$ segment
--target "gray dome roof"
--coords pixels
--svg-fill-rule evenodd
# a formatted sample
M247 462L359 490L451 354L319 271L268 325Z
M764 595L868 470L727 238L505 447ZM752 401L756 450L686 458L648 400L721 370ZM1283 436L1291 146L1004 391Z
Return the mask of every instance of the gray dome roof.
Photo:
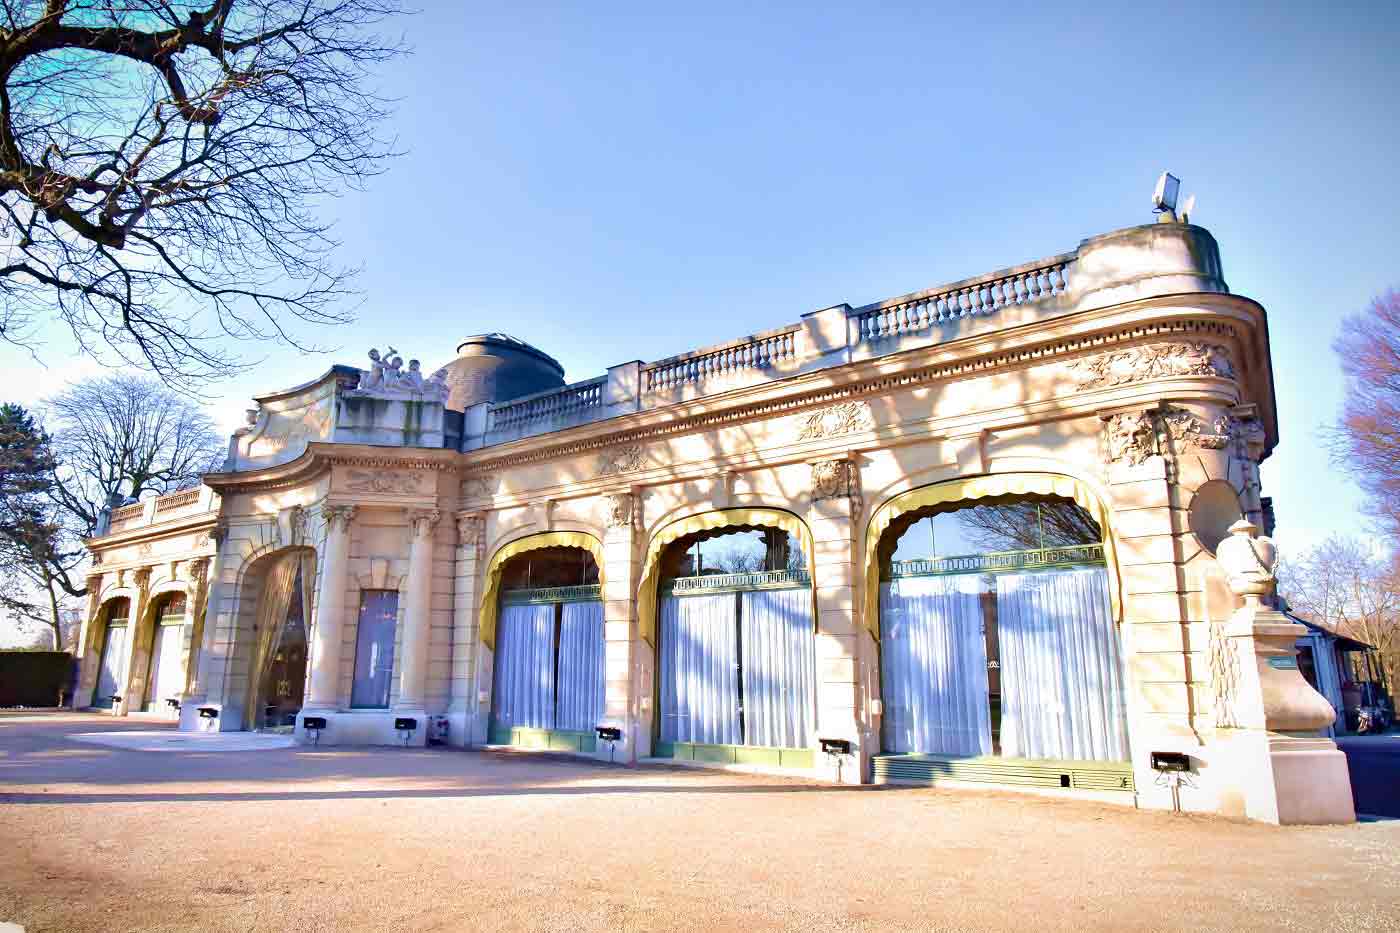
M462 411L474 404L489 402L497 403L564 385L564 369L557 360L523 340L503 333L489 333L468 337L457 346L458 357L440 370L449 388L448 409Z

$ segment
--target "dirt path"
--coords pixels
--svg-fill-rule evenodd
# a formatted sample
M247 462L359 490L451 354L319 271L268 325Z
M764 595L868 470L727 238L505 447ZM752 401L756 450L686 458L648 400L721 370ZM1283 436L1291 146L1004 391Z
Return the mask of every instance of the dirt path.
M24 923L30 931L83 930L706 930L1177 930L1400 930L1400 821L1331 828L1279 828L992 792L843 789L773 778L665 769L631 770L535 756L393 749L171 753L120 750L71 741L67 733L153 727L82 716L0 717L0 920Z

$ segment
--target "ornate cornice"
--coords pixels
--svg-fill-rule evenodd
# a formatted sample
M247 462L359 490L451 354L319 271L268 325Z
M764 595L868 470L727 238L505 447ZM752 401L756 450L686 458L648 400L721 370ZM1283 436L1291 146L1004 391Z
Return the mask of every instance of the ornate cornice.
M1007 368L1012 368L1058 357L1170 338L1225 340L1240 339L1239 324L1231 320L1175 319L1165 321L1138 323L1112 330L1065 337L1001 351L981 354L886 375L880 375L816 391L739 406L723 411L707 412L654 425L640 424L609 434L476 460L469 468L473 476L559 459L631 444L749 421L809 412L813 406L832 405L896 389Z

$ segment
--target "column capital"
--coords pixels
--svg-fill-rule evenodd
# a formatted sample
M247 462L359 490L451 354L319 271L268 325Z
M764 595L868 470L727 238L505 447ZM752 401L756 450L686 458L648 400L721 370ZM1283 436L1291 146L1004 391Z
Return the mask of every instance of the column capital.
M335 530L337 524L343 530L347 530L353 522L357 514L359 506L354 504L323 505L322 512L328 532Z
M434 508L430 509L410 509L406 510L414 538L423 538L431 536L442 516L441 510Z

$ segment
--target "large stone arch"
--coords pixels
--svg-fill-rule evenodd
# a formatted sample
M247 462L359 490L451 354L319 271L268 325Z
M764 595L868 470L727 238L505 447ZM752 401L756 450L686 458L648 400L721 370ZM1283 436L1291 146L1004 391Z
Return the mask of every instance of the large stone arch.
M233 605L224 608L233 625L231 642L217 687L213 684L207 686L222 699L221 717L226 723L236 720L243 731L252 727L250 716L256 709L256 687L260 674L260 652L279 630L282 620L274 617L285 614L296 567L279 565L292 561L299 562L303 580L303 603L309 629L313 618L317 552L309 545L288 545L267 544L254 549L241 562L233 589ZM267 592L272 574L279 569L292 577L275 595Z
M559 530L543 532L524 533L497 544L487 562L478 619L478 639L489 649L494 651L497 618L499 613L499 594L501 573L506 562L512 558L536 550L552 547L573 547L588 551L593 557L598 569L600 584L605 583L604 572L605 561L602 540L596 535L586 531Z
M132 654L127 689L127 710L140 710L146 705L152 672L150 665L157 623L160 616L158 611L172 594L182 594L186 597L185 624L188 629L194 594L187 582L176 579L169 579L152 587L140 612L140 617L131 619Z

